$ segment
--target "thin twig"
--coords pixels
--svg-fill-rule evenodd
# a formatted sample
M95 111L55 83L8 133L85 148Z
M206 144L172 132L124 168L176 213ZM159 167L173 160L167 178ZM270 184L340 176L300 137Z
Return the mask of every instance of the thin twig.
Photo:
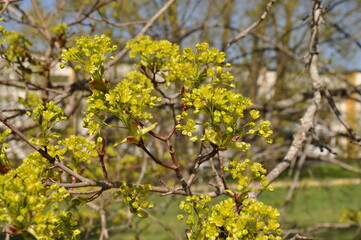
M343 223L319 223L321 224L316 224L316 225L304 228L292 229L284 230L285 234L286 235L304 233L310 233L318 231L321 229L325 228L344 229L349 228L353 226L355 226L355 224Z
M89 184L94 185L95 183L94 181L84 177L75 172L60 162L54 157L50 156L46 151L35 145L31 143L29 139L23 134L14 126L11 124L0 114L0 121L13 131L15 133L25 142L35 150L40 153L42 157L46 158L49 162L55 164L53 165L57 167L68 173L81 181Z
M213 148L213 150L207 154L206 155L202 155L201 153L202 151L200 151L200 153L198 157L197 156L197 160L193 167L192 172L187 181L187 183L190 187L191 186L195 179L197 175L198 170L202 163L209 160L213 157L218 153L218 149L217 148ZM203 142L202 145L203 147ZM202 146L201 149L202 150Z
M107 226L106 212L105 211L102 207L99 212L101 219L101 231L100 238L98 239L102 240L105 239L109 239L109 236Z
M301 236L298 234L295 235L295 236L290 239L291 240L313 240L314 238L313 237Z
M249 32L256 28L260 23L264 21L272 7L275 4L276 0L269 0L268 4L267 2L266 8L258 20L254 22L248 27L242 31L233 39L227 43L223 50L224 51L227 49L236 42L242 38L243 38L249 34Z
M0 4L4 4L5 5L1 7L3 8L0 10L0 15L6 11L10 3L13 3L21 1L19 0L1 0L0 3Z
M158 12L154 14L143 28L136 36L135 38L136 38L144 34L155 22L176 0L169 0L162 8L158 10ZM128 49L125 48L117 54L114 58L115 59L108 62L105 64L105 68L107 69L116 63L125 56L126 53L127 55Z
M172 234L175 238L175 239L180 240L182 240L182 237L173 230L172 227L169 226L159 220L159 219L148 212L147 213L149 218L153 221L160 225L160 226L164 228L164 230L165 230Z
M169 169L175 170L176 168L176 166L167 164L168 163L165 163L160 160L156 157L146 148L144 143L143 140L140 140L136 145L144 151L153 161L162 166Z
M361 169L354 167L346 163L339 160L335 159L331 157L318 157L317 160L319 160L333 164L342 168L348 171L353 172L357 174L361 174ZM312 157L311 155L310 157Z
M104 159L105 153L104 151L102 152L98 152L99 159L101 164L103 175L106 180L109 181L108 176L108 175L105 164Z
M322 92L325 96L331 109L332 110L339 121L345 128L350 135L352 140L359 142L361 141L361 137L357 135L355 131L352 128L347 122L345 118L341 113L337 107L335 102L328 89L324 88L322 91Z
M213 158L211 158L210 161L211 168L212 170L212 174L217 184L216 189L220 191L221 192L223 192L225 189L224 181L223 181L214 164Z

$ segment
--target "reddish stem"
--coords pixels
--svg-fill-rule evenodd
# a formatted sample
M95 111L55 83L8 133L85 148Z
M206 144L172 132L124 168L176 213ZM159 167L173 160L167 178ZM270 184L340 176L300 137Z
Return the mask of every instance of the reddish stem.
M175 170L177 168L176 166L167 164L161 161L150 152L149 151L145 146L143 140L140 140L136 145L142 149L150 158L158 164L169 169Z

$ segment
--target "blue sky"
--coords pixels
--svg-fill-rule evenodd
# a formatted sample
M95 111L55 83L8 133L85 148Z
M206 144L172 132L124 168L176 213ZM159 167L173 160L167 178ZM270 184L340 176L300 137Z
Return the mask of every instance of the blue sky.
M352 60L343 58L342 55L338 54L336 50L328 45L321 45L322 56L331 60L331 65L335 64L334 65L346 71L359 70L361 71L361 50L354 41L348 41L346 45L345 42L341 47L340 45L341 50L353 53L353 57ZM350 0L336 6L333 11L346 11L350 9L354 8L358 6L356 2ZM56 0L45 0L40 1L42 7L47 9L50 11L55 7L52 7L56 4ZM351 35L359 33L361 30L357 28L361 26L349 26L345 30ZM356 18L360 16L351 16L347 19L342 19L340 15L340 19L337 19L337 14L332 20L338 23L342 26L342 21L350 21L350 19ZM22 7L26 9L31 7L31 0L23 0L21 3ZM338 2L335 0L333 1L324 1L323 4L326 5L336 3ZM248 8L247 7L248 4L244 5L240 2L235 6ZM355 40L361 42L361 37ZM309 11L308 9L304 9L305 12ZM325 27L320 31L325 30ZM305 4L311 6L311 2L310 4ZM245 39L241 41L248 41ZM201 7L200 4L197 5ZM202 8L199 9L202 11ZM302 6L300 9L302 10ZM208 1L204 0L202 1Z

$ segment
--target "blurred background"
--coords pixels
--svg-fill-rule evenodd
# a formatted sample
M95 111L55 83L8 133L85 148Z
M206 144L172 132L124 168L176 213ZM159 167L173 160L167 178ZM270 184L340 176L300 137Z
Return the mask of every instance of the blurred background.
M57 127L59 131L69 134L86 135L86 130L82 126L87 97L91 94L88 88L88 77L81 71L75 71L72 65L63 69L59 68L61 51L74 45L75 39L81 36L106 34L111 37L114 44L118 46L118 61L107 65L106 75L111 85L119 82L126 73L134 69L134 60L121 53L128 41L144 31L155 40L166 39L183 47L194 47L196 43L207 42L213 47L223 50L227 54L226 62L231 63L237 90L254 101L254 108L260 110L264 119L271 122L273 145L255 138L245 139L253 145L251 152L243 153L228 151L224 155L225 160L235 158L247 158L262 163L269 172L282 161L289 150L296 132L300 127L301 119L312 99L314 90L308 68L313 0L278 1L214 0L189 0L175 1L153 22L154 15L168 3L163 0L99 0L93 1L39 0L19 1L1 1L1 25L9 30L22 33L24 37L15 52L22 52L22 56L9 59L6 47L10 42L1 42L0 55L0 112L27 136L36 136L35 124L24 114L33 107L31 102L40 97L43 101L53 100L63 108L70 121ZM331 0L323 2L323 12L319 35L319 57L318 68L323 84L330 94L329 98L324 97L314 118L313 126L307 133L307 139L288 169L274 181L275 192L263 192L258 198L280 210L284 238L288 239L297 233L319 239L361 239L361 157L359 136L361 132L361 0ZM114 200L110 195L78 209L84 239L99 239L102 230L100 216L105 210L110 239L169 239L183 239L185 226L174 217L181 212L178 207L180 200L176 195L167 198L153 195L150 200L159 203L148 219L138 219L127 212L122 203ZM147 162L144 154L135 148L122 145L116 148L107 148L106 162L114 169L113 178L155 182L172 177L170 173L152 163ZM10 147L7 153L13 167L18 166L31 149L13 135L9 140ZM197 154L197 146L186 141L180 136L176 142L190 150L178 152L181 164L190 171L193 165L189 159L194 159ZM209 165L203 164L197 179L202 192L213 188L208 184L212 177ZM161 132L169 117L169 112L156 110L159 124L155 130ZM154 145L153 149L159 157L167 154L167 148L161 145ZM107 141L114 141L120 137L109 131ZM254 23L259 24L248 32L243 31ZM95 169L95 175L101 175L101 169ZM5 126L0 124L0 129L4 130Z

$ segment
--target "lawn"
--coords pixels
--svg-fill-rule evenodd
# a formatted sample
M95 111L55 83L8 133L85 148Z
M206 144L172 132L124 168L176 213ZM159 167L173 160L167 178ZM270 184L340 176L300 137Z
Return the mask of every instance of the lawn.
M322 223L338 223L340 218L341 212L345 209L361 210L361 189L360 185L347 185L343 186L305 187L297 188L294 193L293 199L290 203L286 205L284 200L287 194L288 188L277 188L272 192L266 191L260 195L260 200L280 210L281 214L280 220L282 229L300 229ZM135 240L145 240L152 239L163 240L176 239L174 235L164 229L161 224L165 225L184 239L184 232L186 227L183 221L177 220L176 215L184 213L178 208L181 198L176 196L170 197L166 197L152 196L151 202L158 206L164 206L161 213L157 212L153 216L158 219L158 223L153 222L150 218L135 220L132 228L120 230L110 230L110 239ZM333 229L325 228L315 233L304 233L301 235L311 236L318 240L352 240L361 239L361 236L355 237L356 228L340 229ZM329 178L350 177L357 178L349 173L343 172L337 169L321 167L312 168L313 176L319 179L328 180ZM310 179L308 175L303 173L302 180ZM0 233L0 239L4 239L4 235ZM12 239L23 239L21 238L10 238ZM282 180L286 180L285 176Z
M265 192L260 195L260 200L277 208L281 211L281 223L283 229L296 228L302 228L316 224L323 223L338 223L343 209L361 209L361 187L357 185L351 185L347 186L313 187L298 189L295 192L293 201L287 205L284 204L284 200L287 193L287 188L278 188L273 192ZM155 224L149 219L145 219L138 222L138 226L142 231L136 238L136 234L130 230L116 233L111 239L122 239L126 240L145 239L155 239L164 240L175 239L173 235L163 229L159 224ZM164 215L158 217L159 221L166 224L184 238L185 224L175 218L177 214L182 213L178 207L180 200L175 198L170 204ZM350 229L342 229L336 230L324 229L318 233L305 234L303 235L312 236L316 239L339 240L352 240L356 231L355 227ZM158 204L167 200L165 198L159 198L155 199Z
M287 188L276 188L274 192L265 192L260 195L260 200L279 209L281 213L281 219L282 229L301 228L321 223L338 223L342 209L361 209L361 187L358 185L349 185L347 186L317 187L298 188L295 192L293 201L286 205L284 204L284 200L287 193ZM167 231L158 223L154 223L150 218L145 219L140 219L136 220L132 228L124 230L110 231L110 239L135 240L145 240L152 239L163 240L176 239L172 234ZM159 215L155 215L161 223L166 225L179 235L184 239L185 224L181 221L177 220L175 216L183 212L177 207L179 206L180 198L169 199L168 197L154 197L152 202L158 205L166 205L169 207L164 207L164 214ZM336 229L338 230L324 229L318 233L306 234L302 235L312 236L319 240L353 240L361 238L354 238L357 228L350 228L348 229ZM3 234L0 234L0 238L3 239ZM10 238L13 239L22 239L20 238Z

